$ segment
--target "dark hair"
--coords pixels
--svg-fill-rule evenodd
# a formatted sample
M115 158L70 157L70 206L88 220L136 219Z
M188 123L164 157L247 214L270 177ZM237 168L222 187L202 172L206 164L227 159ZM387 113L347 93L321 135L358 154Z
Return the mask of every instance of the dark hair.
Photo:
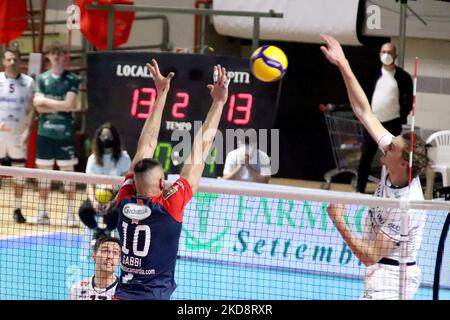
M425 142L421 137L414 133L413 148L412 171L412 176L415 177L421 174L426 168L429 162L429 159L427 153L427 146ZM409 158L411 137L411 133L405 133L401 135L404 140L404 148L402 154L402 158L409 163Z
M117 130L111 123L107 122L98 127L95 132L94 136L94 140L92 146L92 151L95 156L96 165L103 166L103 162L104 148L100 141L100 136L103 129L108 129L111 131L113 138L112 155L112 159L114 163L118 162L121 156L122 152L122 148L120 136Z
M94 249L94 253L96 253L102 244L108 242L112 242L117 243L120 247L121 245L120 240L117 238L109 236L102 236L95 242Z
M3 59L5 58L5 54L8 52L12 53L13 54L19 59L21 58L21 54L19 48L14 46L10 46L6 48L3 52Z
M67 51L65 45L64 45L58 41L55 41L48 45L45 50L46 54L66 54Z
M250 142L254 143L256 141L251 141L250 138L252 131L252 130L256 132L255 138L258 139L257 133L254 128L248 127L243 127L236 130L236 132L241 129L242 130L242 134L239 134L237 137L237 142L245 144L250 145Z
M146 172L154 169L155 168L160 167L162 170L162 166L161 163L157 160L149 158L144 158L136 163L134 167L134 170L135 176L140 176L144 174Z

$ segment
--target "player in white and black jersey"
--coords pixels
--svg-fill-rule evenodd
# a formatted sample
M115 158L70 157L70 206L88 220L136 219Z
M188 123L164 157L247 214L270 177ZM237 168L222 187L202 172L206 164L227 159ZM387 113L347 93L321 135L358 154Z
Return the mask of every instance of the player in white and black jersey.
M26 147L34 114L34 110L32 103L35 87L35 82L31 77L19 72L20 58L20 52L15 48L7 48L2 55L2 63L4 68L4 72L0 72L0 163L5 164L10 162L12 166L24 167L26 159ZM25 223L26 221L21 212L23 188L23 179L14 179L15 198L14 220L18 223Z
M383 127L372 111L368 100L358 81L353 73L340 44L332 36L325 35L321 36L327 45L320 48L327 59L339 68L344 80L351 105L355 114L376 142L383 153L382 161L383 167L381 178L374 196L379 197L399 199L420 200L424 199L419 177L420 173L424 171L428 163L426 144L422 138L414 134L412 168L412 180L409 182L409 153L411 142L411 137L409 133L395 137ZM330 204L327 211L329 216L347 244L360 261L366 266L365 281L365 289L361 299L399 299L400 263L400 225L401 211L397 209L376 207L370 208L367 216L362 239L353 234L345 222L345 206L341 204ZM416 263L416 258L422 239L426 216L426 212L421 210L408 211L409 217L407 247L406 298L410 299L416 294L420 284L420 270Z
M120 242L117 238L111 237L101 237L96 242L93 249L92 258L95 262L95 272L94 276L78 281L71 289L70 300L111 300L115 293L116 287L118 283L118 278L115 273L116 270L120 262L120 257L121 249Z

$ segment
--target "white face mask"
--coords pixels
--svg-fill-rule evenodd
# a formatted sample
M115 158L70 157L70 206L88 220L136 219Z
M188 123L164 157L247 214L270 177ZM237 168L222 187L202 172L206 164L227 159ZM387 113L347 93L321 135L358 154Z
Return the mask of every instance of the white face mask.
M380 58L381 62L385 65L391 65L394 61L393 57L391 57L393 56L387 53L383 53L385 54L381 54Z

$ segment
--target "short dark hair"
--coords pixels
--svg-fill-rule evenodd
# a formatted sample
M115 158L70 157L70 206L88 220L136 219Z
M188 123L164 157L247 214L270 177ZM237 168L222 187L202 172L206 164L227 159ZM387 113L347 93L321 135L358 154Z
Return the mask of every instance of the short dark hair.
M100 237L95 243L94 248L94 252L96 253L102 244L108 242L112 242L117 243L120 247L121 245L120 240L117 238L109 236L102 236L104 237Z
M412 171L412 176L415 177L419 175L424 172L429 162L429 159L427 153L427 146L425 141L418 135L414 133L413 148ZM411 133L403 133L402 137L404 140L404 148L402 154L402 158L409 163L410 146L411 138Z
M47 46L45 51L47 55L48 54L65 54L67 51L65 45L64 45L58 41L54 41L54 42Z
M157 167L163 168L162 167L161 163L157 160L149 158L144 158L136 163L134 167L134 170L135 176L140 176L146 172L152 170Z
M3 52L3 59L5 58L5 54L8 52L13 53L16 57L20 59L21 55L19 48L14 46L10 46L6 48Z

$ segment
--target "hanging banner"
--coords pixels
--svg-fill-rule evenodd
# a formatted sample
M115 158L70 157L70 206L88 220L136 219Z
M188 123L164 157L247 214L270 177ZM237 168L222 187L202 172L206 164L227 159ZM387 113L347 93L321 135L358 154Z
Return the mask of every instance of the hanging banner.
M17 38L26 30L27 26L27 13L26 0L2 0L0 3L0 44L5 45Z
M94 2L94 0L78 0L77 4L80 8L81 22L81 31L90 43L98 49L107 49L108 29L108 13L104 10L91 10L86 8L85 6ZM133 12L115 12L114 27L114 49L127 42L133 24L135 13ZM96 3L103 5L123 4L132 5L134 1L130 0L97 0Z

